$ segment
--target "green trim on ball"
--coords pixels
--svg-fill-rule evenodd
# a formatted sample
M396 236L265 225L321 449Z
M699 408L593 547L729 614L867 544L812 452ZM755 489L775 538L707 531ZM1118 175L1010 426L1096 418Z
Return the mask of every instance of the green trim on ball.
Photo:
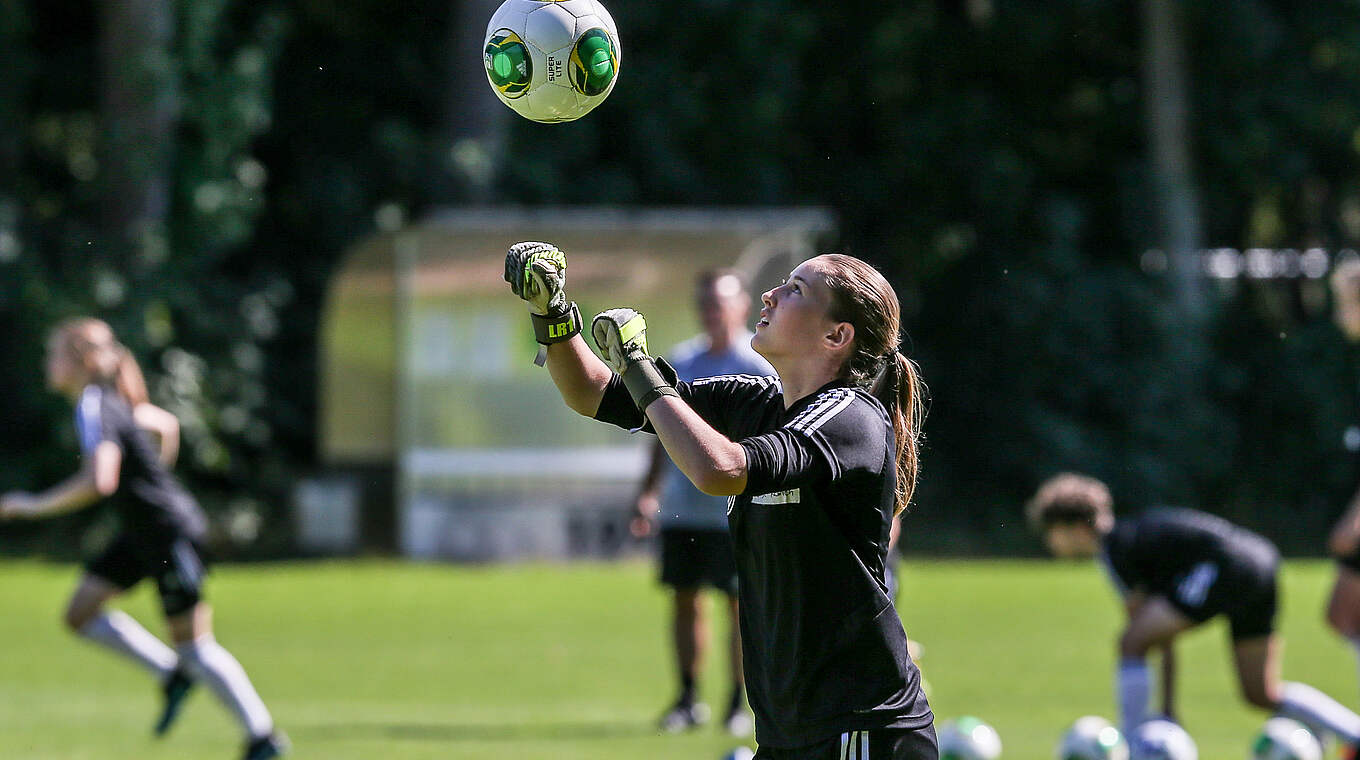
M578 91L587 96L595 96L605 92L615 79L618 66L618 56L613 40L605 30L600 28L593 28L581 35L573 48L570 58L570 70L572 86Z

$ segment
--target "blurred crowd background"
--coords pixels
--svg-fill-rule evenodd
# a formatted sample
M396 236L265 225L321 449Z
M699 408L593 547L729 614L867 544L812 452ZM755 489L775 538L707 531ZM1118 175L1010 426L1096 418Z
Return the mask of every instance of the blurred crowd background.
M1040 548L1023 527L1019 504L1043 476L1071 468L1109 481L1122 508L1171 503L1210 510L1271 535L1288 554L1314 555L1356 486L1360 379L1352 351L1330 320L1329 270L1360 245L1360 5L1350 3L1058 0L608 2L624 44L619 84L607 102L578 123L544 126L521 120L493 99L481 68L480 43L495 0L0 0L0 359L4 388L0 489L42 487L69 473L76 455L67 403L43 390L41 363L45 333L60 318L83 312L106 318L141 358L156 400L182 417L186 444L179 471L216 518L227 556L286 556L298 551L289 517L296 483L318 472L318 329L328 288L350 246L448 207L823 207L836 221L818 247L873 260L899 289L914 355L932 389L922 482L904 545L910 553L1027 554ZM75 539L99 514L5 528L0 552L76 553Z

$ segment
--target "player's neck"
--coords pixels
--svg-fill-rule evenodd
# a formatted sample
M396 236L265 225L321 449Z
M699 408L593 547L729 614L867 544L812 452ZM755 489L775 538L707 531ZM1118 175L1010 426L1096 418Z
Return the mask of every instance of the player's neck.
M804 360L785 364L773 363L780 380L784 402L786 410L801 399L815 392L837 377L835 369L825 363Z
M740 337L741 331L740 329L717 333L708 333L709 345L708 352L714 354L727 352L732 348Z

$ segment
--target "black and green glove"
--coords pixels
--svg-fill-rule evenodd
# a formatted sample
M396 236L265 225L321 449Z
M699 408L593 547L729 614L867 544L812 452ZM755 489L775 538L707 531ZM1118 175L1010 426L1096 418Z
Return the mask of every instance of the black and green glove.
M511 246L506 256L504 278L510 285L513 293L527 302L534 328L537 342L544 346L568 340L581 332L583 325L577 305L567 300L565 293L566 263L565 255L553 245L540 242L522 242ZM546 348L542 348L534 362L541 367L546 359Z
M615 373L621 376L639 411L645 412L646 407L661 396L679 396L674 386L676 379L674 371L662 360L655 360L647 353L645 317L629 307L606 310L593 318L592 335L605 361Z

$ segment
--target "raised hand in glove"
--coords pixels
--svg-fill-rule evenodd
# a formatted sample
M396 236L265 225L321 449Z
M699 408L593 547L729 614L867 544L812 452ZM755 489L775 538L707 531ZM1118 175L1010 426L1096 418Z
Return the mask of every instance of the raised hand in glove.
M632 308L615 308L600 313L592 320L592 336L600 350L604 361L613 371L621 376L637 407L641 411L662 395L679 396L674 387L675 374L664 361L655 361L647 352L645 318Z
M567 300L565 293L566 265L565 255L553 245L540 242L521 242L510 247L506 256L504 277L514 294L526 301L534 326L536 340L544 346L568 340L581 331L582 321L576 305ZM542 365L546 354L541 350L535 363Z

